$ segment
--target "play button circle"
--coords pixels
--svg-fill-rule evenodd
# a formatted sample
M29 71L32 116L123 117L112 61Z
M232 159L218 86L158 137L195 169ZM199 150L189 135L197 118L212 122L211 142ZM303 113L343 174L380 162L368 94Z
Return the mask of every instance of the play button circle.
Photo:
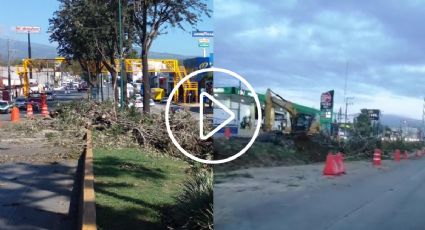
M232 71L225 69L213 67L209 68L198 70L191 73L179 81L173 89L168 97L167 102L165 109L165 118L166 128L169 136L175 146L185 155L193 160L197 161L201 163L210 164L219 164L229 162L241 156L251 147L258 135L261 127L262 115L260 102L258 97L250 83L246 81L243 77L236 73ZM171 129L169 116L170 108L171 103L174 95L182 84L186 81L195 76L207 72L219 72L227 74L237 79L243 83L248 89L251 93L251 95L254 99L257 109L257 113L258 121L255 128L254 133L247 145L241 150L237 153L225 159L213 160L201 159L188 152L183 148L181 146L175 138L173 134ZM220 107L230 115L228 119L207 135L204 135L203 128L200 131L200 139L204 140L210 137L215 133L222 128L232 120L233 120L235 116L233 112L222 104L217 100L210 95L205 93L201 93L200 97L202 98L205 96L212 100ZM201 116L200 123L201 128L201 122L203 122L203 118ZM203 108L202 103L200 109L202 115L201 109Z

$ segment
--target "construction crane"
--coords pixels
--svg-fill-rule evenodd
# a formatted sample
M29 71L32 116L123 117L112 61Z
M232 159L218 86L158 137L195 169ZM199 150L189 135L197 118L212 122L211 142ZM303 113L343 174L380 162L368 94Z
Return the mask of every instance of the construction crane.
M175 88L180 80L187 76L187 72L185 67L180 65L177 59L149 59L149 61L155 62L161 64L152 66L154 67L149 66L148 72L167 73L174 73L173 81ZM198 82L194 82L189 79L182 84L183 98L183 103L188 103L188 97L192 92L194 97L194 101L197 102L199 93L198 90ZM135 72L137 68L139 72L142 68L142 63L141 59L125 59L125 71L130 73ZM179 99L180 89L177 90L174 96L174 101L177 103Z
M183 79L187 74L185 67L180 65L177 59L149 59L149 63L150 62L158 63L158 65L149 66L148 72L153 73L170 73L174 74L173 81L175 87L181 79ZM53 59L23 59L23 65L21 69L20 67L18 73L23 81L23 85L24 95L28 97L30 90L29 78L28 75L31 70L36 68L41 69L45 65L52 63L56 65L61 63L66 60L61 57ZM174 101L178 103L180 92L182 89L183 100L184 104L188 102L189 95L194 95L194 102L198 102L199 98L198 97L199 93L198 88L198 82L194 81L190 81L190 79L183 83L181 89L178 89L174 97ZM141 71L142 65L141 59L124 59L125 67L125 73L131 73ZM117 58L115 61L115 66L118 73L120 70L119 60ZM105 66L102 70L102 72L107 72Z
M34 69L39 69L39 71L44 68L50 66L54 67L58 65L61 65L65 60L65 58L61 57L57 57L59 58L49 59L23 59L23 63L22 68L18 66L18 74L22 80L23 86L23 92L26 98L27 96L28 98L30 91L30 85L29 78L28 74Z
M284 99L279 95L275 93L268 88L265 97L265 118L264 131L268 132L272 131L273 123L275 120L275 108L280 108L286 111L290 114L290 124L286 126L284 132L289 133L295 135L314 135L320 133L320 116L319 112L314 109L299 105L293 103Z

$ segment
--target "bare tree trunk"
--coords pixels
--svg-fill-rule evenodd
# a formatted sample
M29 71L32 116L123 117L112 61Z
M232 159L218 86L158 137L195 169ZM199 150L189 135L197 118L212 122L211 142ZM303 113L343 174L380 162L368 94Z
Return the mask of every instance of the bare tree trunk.
M144 47L142 50L142 62L143 82L143 94L144 92L143 101L143 109L144 113L150 113L150 104L149 102L151 97L150 92L151 92L150 83L150 78L148 68L148 58L147 51Z
M119 94L117 84L117 75L116 71L113 71L111 72L112 82L114 95L115 103L119 102Z
M123 92L123 96L124 94L123 100L125 105L128 105L127 89L127 74L125 71L124 76L120 76L122 77L124 82L123 83L124 87Z

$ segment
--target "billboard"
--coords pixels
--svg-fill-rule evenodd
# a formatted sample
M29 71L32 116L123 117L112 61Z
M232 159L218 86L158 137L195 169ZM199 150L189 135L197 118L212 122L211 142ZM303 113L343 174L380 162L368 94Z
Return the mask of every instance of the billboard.
M334 94L334 90L332 90L322 93L320 103L320 110L322 111L329 110L333 110Z
M320 118L320 122L323 123L331 123L332 121L333 114L334 94L334 90L330 90L321 94L320 105L321 114Z
M212 31L192 31L192 37L214 37L214 32Z
M41 29L40 27L32 26L16 26L16 32L19 33L38 33L42 30Z
M361 109L362 113L366 113L370 119L371 120L375 120L375 121L379 120L380 116L380 110L378 109Z
M204 48L209 47L209 44L210 42L208 38L202 38L198 39L198 46Z

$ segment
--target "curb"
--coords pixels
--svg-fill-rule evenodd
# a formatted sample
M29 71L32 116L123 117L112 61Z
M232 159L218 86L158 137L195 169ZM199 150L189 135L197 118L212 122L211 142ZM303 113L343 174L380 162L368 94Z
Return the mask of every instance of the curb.
M78 229L89 230L97 230L96 219L95 194L94 189L93 159L92 130L88 129L86 135L86 146L83 155L83 169L81 184L80 202L78 215L79 219L79 224Z

